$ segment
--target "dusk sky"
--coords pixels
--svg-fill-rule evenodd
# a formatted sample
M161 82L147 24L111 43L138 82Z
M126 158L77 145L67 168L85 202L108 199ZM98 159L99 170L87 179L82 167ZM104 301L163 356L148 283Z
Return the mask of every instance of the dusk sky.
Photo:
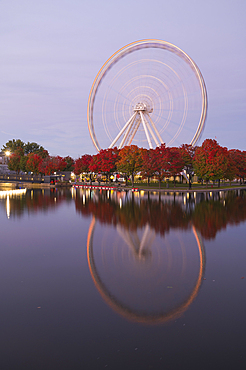
M197 64L204 78L208 94L208 113L204 131L198 144L207 138L217 139L219 145L246 150L246 131L245 127L246 107L246 0L154 0L150 1L142 0L92 0L88 1L80 0L0 0L0 149L9 140L16 139L38 143L47 149L51 155L71 156L76 159L84 153L95 154L96 150L92 144L87 125L87 102L92 83L103 63L116 51L127 44L137 40L154 38L170 42L184 50Z

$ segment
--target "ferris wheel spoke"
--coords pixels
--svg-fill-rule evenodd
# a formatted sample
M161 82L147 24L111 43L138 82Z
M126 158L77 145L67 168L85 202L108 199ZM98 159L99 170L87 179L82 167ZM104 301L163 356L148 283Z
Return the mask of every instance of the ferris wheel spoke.
M135 120L135 117L134 117L129 124L127 129L119 146L119 150L120 149L123 147L128 136L130 131L131 131L132 128Z
M164 142L162 139L162 138L154 123L148 113L146 113L153 128L156 134L159 139L160 143L163 144Z
M128 147L130 145L131 145L132 142L134 137L135 137L136 133L137 132L141 122L141 121L140 117L137 121L136 119L135 126L133 128L132 132L129 136L129 138L127 142Z
M145 119L146 125L156 145L157 146L161 145L160 144L157 139L150 125L149 124L147 119ZM156 133L158 133L157 129L155 132ZM160 141L162 144L161 140Z
M145 121L143 113L140 110L139 114L140 113L141 120L143 125L146 137L150 148L153 149L153 148L149 135L147 127Z
M119 133L110 145L109 148L112 148L116 143L120 137L124 132L126 130L127 126L131 124L132 120L134 120L136 116L137 112L134 112L134 113L124 126L120 131Z

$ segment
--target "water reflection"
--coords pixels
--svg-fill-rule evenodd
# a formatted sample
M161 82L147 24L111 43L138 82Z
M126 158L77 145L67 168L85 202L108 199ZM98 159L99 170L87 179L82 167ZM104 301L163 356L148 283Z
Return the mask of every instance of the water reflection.
M189 230L193 224L198 232L199 231L204 239L215 239L217 232L229 225L237 224L246 220L246 195L245 191L239 190L224 192L222 191L206 193L198 192L190 193L168 193L164 194L156 193L142 192L138 193L112 192L84 190L77 190L75 201L76 210L84 216L94 215L101 223L125 225L133 230L144 225L148 224L154 231L164 235L172 228L178 228L184 230Z
M0 191L0 200L1 198L4 199L5 197L6 201L6 214L9 219L10 217L10 208L11 210L10 202L10 198L21 198L25 193L26 195L26 189L15 189L13 190L4 190Z
M172 320L181 315L190 305L197 295L201 286L205 269L205 252L202 239L214 239L218 231L224 228L229 224L238 224L246 219L246 201L245 192L241 191L201 193L186 194L182 193L154 193L144 192L138 193L109 191L73 189L69 190L43 189L30 189L24 190L0 191L0 207L4 208L8 218L15 217L22 217L25 213L32 214L39 212L44 212L57 207L64 202L73 202L77 212L83 216L92 218L87 240L87 255L89 268L93 281L104 300L116 311L129 319L152 324Z
M199 231L204 239L214 239L218 231L225 228L228 224L232 225L237 224L246 220L246 200L245 191L239 190L224 192L223 191L202 193L197 192L191 193L156 193L142 192L133 194L130 192L126 192L89 190L77 190L72 188L68 190L64 189L59 190L55 189L21 189L20 193L16 190L12 190L8 192L0 190L0 209L4 207L7 217L21 217L27 213L32 214L39 212L46 212L53 208L56 208L64 202L75 202L76 211L86 217L95 216L97 220L103 223L117 225L127 225L132 229L148 224L150 228L164 236L172 228L178 228L184 230L190 229L193 224L198 232Z
M208 239L215 237L217 231L226 224L227 219L230 224L245 219L246 202L243 193L237 192L223 193L163 194L165 195L145 193L140 194L108 192L101 192L78 190L76 200L76 207L77 211L87 215L92 214L93 218L88 234L87 247L87 256L91 275L98 290L105 301L116 311L129 319L152 324L173 320L182 314L194 300L202 283L205 266L205 253L201 235Z
M58 191L52 188L50 189L23 189L5 190L0 190L0 207L4 207L6 210L6 214L8 218L13 217L23 217L26 213L30 214L34 214L38 212L46 212L53 208L54 208L61 204L65 201L69 201L72 199L72 195L70 191L64 190Z
M165 238L150 228L148 223L144 227L133 230L119 224L115 227L106 227L97 223L94 216L88 232L87 247L87 253L89 269L94 282L103 299L118 313L131 320L149 324L157 324L176 319L189 307L197 295L202 282L205 268L205 253L202 241L196 230L192 227L192 232L176 231L171 230Z

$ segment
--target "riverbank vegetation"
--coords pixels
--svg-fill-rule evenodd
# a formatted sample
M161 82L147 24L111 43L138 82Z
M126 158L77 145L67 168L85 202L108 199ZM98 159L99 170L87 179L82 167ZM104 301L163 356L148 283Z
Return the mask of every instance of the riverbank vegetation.
M11 152L8 163L8 169L18 172L31 172L35 174L41 174L50 175L55 172L64 171L72 171L78 176L83 174L85 179L96 180L99 182L105 179L108 181L114 176L124 178L127 183L130 178L133 186L137 175L138 181L142 181L149 185L151 181L158 182L160 188L163 182L171 179L175 188L177 177L183 176L191 187L192 179L195 175L201 184L205 183L206 187L210 181L217 182L219 187L221 180L226 180L230 182L235 179L240 180L240 184L243 183L246 176L246 151L242 151L235 149L230 149L220 146L216 140L206 139L201 146L194 147L190 145L184 144L179 147L168 147L164 144L154 149L148 149L140 148L134 145L128 146L121 149L116 148L103 149L98 153L94 155L85 154L75 160L69 156L64 157L56 156L50 156L47 150L36 143L25 143L19 140L11 140L4 145L2 150Z

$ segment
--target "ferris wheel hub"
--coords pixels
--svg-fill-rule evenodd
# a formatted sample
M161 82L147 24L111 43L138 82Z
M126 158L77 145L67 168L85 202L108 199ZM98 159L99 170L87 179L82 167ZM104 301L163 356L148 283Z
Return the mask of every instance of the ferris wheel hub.
M153 108L148 107L145 103L137 103L134 108L134 112L145 112L143 111L150 113L153 111Z

